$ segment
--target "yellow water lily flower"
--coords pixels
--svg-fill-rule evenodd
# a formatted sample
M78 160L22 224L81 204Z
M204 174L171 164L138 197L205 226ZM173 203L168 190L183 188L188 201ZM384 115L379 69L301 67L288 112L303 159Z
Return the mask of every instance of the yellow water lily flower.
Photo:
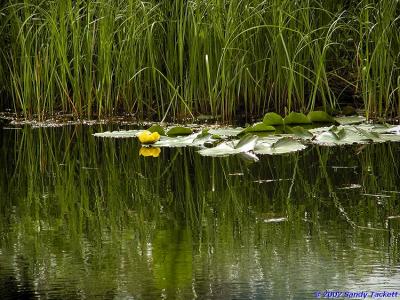
M154 132L152 133L149 131L146 130L144 131L138 135L138 137L139 141L143 144L152 144L156 142L160 139L160 135L158 132Z
M161 149L157 147L142 147L139 151L139 155L146 157L152 156L153 157L158 157L161 151Z

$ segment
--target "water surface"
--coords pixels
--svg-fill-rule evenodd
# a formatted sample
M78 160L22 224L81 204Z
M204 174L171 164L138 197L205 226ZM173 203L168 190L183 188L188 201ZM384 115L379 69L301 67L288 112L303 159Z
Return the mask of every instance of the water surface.
M399 145L395 144L329 148L313 146L300 153L280 156L263 156L256 164L240 157L216 158L201 157L194 149L162 149L158 158L138 156L140 147L134 139L97 139L91 133L111 129L107 127L70 126L59 128L29 128L1 131L0 218L0 299L292 299L314 299L316 291L334 290L345 291L396 291L400 282L399 241L400 232Z

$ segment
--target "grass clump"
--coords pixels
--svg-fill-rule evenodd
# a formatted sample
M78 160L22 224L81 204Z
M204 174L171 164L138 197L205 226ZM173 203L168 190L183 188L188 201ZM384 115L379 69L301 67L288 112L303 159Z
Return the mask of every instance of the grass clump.
M28 1L10 0L0 8L0 90L3 108L9 107L27 117L42 117L62 111L80 117L98 118L121 113L132 113L141 119L153 118L158 120L182 118L201 113L231 119L240 114L261 115L268 111L309 111L320 105L326 110L340 106L344 102L354 102L354 97L359 97L368 117L398 115L400 111L400 74L399 70L400 36L398 30L399 2L392 0L335 1L241 0L220 1L216 0L171 1L103 0Z

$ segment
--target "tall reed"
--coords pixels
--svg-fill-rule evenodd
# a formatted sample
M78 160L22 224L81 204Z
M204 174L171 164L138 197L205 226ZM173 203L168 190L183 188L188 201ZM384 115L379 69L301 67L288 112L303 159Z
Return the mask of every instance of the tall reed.
M400 39L398 31L399 2L394 0L335 1L243 0L145 1L132 0L66 1L10 0L0 11L0 72L1 86L3 107L8 106L28 117L35 115L39 118L59 112L72 113L78 117L99 117L122 113L133 113L140 119L182 118L196 114L222 115L223 119L233 119L237 114L260 115L270 110L282 112L295 110L306 111L322 105L325 109L339 107L341 91L337 86L349 86L355 96L361 95L368 116L382 116L400 113L399 93L400 74L399 67Z

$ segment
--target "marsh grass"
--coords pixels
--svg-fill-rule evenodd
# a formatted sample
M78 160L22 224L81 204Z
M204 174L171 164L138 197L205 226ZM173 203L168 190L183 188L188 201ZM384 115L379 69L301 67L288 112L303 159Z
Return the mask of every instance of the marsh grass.
M394 0L376 1L366 0L354 5L356 1L282 1L274 0L186 1L182 0L170 1L105 0L97 1L35 1L8 1L0 11L0 81L3 108L9 107L27 117L35 116L39 118L62 111L72 113L77 117L87 116L93 118L122 113L134 113L140 119L178 119L198 114L221 115L223 119L233 119L237 114L260 115L268 111L308 111L319 105L329 109L339 109L343 89L350 89L354 95L360 95L368 116L398 115L400 107L399 98L400 91L398 14L400 5Z

